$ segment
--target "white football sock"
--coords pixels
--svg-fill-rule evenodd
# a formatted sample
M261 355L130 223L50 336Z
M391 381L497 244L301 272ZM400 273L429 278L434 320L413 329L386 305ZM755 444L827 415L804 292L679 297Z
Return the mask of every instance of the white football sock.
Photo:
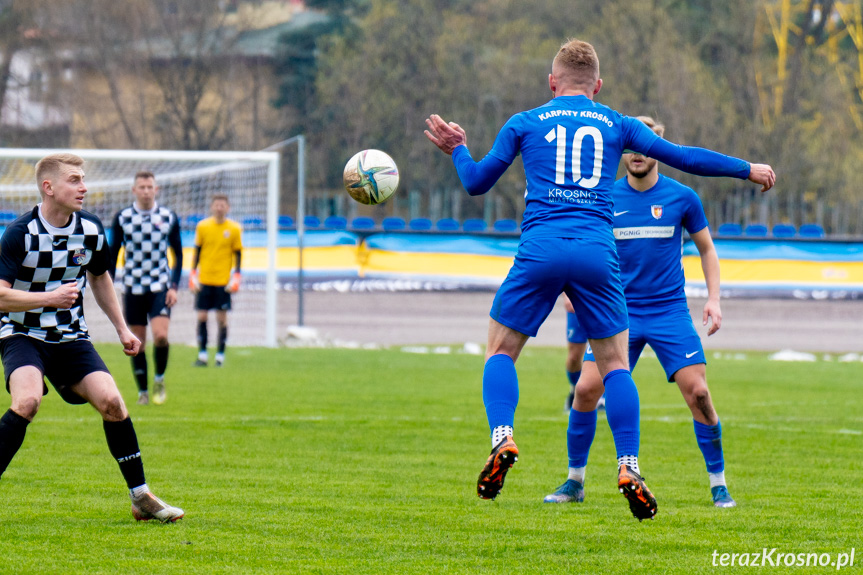
M508 436L513 436L513 430L512 426L498 426L493 429L492 435L492 447L496 446Z
M717 473L708 473L709 477L710 485L711 488L718 486L722 486L726 485L726 482L724 474L724 470Z
M145 483L137 487L130 489L130 493L133 498L137 498L149 492L150 491L148 485Z
M640 475L640 472L638 464L638 460L637 456L633 455L625 455L618 458L618 465L626 465L632 469L636 473Z
M570 467L569 472L568 479L576 481L584 485L584 482L586 467L582 467L576 468Z

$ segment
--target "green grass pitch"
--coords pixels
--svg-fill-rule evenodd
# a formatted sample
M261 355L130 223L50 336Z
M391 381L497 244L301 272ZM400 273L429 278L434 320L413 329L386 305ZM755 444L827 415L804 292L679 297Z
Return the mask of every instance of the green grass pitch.
M665 383L656 359L643 359L635 373L642 404L641 468L659 502L658 518L639 524L616 489L616 465L610 433L602 414L588 469L584 504L547 505L541 499L566 478L564 349L527 348L518 363L521 394L515 432L521 455L496 502L479 500L474 484L490 448L481 392L481 356L403 353L397 350L230 349L225 368L193 368L193 349L173 346L165 406L137 406L128 363L116 345L100 347L128 402L141 444L148 482L157 495L186 510L186 518L174 525L134 522L118 467L109 455L97 414L90 407L65 405L53 390L47 397L20 450L0 482L0 573L420 573L702 573L751 571L715 566L713 553L752 553L776 547L780 553L844 553L856 547L855 571L863 562L861 363L781 363L751 352L744 360L728 354L710 360L707 376L723 426L729 487L740 507L725 510L712 508L704 465L693 435L691 417L675 385ZM825 572L834 568L773 568L770 572Z

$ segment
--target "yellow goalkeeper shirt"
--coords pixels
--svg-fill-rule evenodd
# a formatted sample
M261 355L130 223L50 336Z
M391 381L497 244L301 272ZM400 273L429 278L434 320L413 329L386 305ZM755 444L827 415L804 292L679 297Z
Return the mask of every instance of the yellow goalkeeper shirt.
M242 250L241 228L240 224L228 218L220 224L212 216L199 222L196 227L195 240L195 246L201 249L198 263L199 277L200 284L216 286L226 286L229 282L235 261L234 252Z

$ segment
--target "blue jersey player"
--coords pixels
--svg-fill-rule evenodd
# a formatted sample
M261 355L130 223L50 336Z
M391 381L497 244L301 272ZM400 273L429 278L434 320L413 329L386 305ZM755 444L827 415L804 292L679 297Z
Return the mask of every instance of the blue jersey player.
M706 380L706 359L687 306L681 257L682 235L686 229L698 249L708 290L708 299L703 310L703 323L710 326L707 333L712 336L721 326L721 310L719 302L719 263L701 203L694 191L659 173L657 162L640 154L624 154L623 160L627 175L614 185L614 231L630 322L629 341L630 368L634 369L643 348L648 343L657 355L669 380L677 383L692 413L697 442L706 462L714 504L719 507L734 507L735 503L726 488L720 424L712 403ZM578 384L568 427L569 475L567 481L544 500L550 503L582 501L586 461L595 432L597 402L603 392L602 381L592 354L588 351ZM574 314L568 314L570 329L567 333L571 353L578 353L579 342L586 340ZM647 116L638 118L661 136L665 128Z
M503 487L505 476L517 459L518 449L512 438L514 417L519 394L515 362L528 338L535 335L562 292L569 297L590 342L606 388L606 408L620 461L618 483L638 519L653 517L657 503L638 473L639 423L638 393L628 368L628 319L614 243L611 192L623 151L634 150L694 174L747 178L769 189L776 179L770 166L749 163L700 148L681 147L661 139L637 119L625 116L592 100L601 88L598 59L591 44L574 40L563 45L555 57L548 80L553 99L539 107L512 116L500 131L488 156L475 163L467 149L465 131L455 123L446 123L438 114L428 117L426 135L441 151L452 155L460 180L471 196L487 192L520 153L523 161L527 183L526 200L521 239L514 263L492 304L482 393L494 447L477 481L477 493L481 498L494 499Z

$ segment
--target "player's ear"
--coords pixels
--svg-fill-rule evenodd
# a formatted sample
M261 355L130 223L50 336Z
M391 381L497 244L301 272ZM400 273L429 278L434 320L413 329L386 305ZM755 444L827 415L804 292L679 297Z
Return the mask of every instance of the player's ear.
M593 93L594 96L598 94L600 92L602 85L602 80L603 79L599 78L595 86Z
M549 87L553 94L556 94L556 81L553 75L554 74L549 73L548 78Z

